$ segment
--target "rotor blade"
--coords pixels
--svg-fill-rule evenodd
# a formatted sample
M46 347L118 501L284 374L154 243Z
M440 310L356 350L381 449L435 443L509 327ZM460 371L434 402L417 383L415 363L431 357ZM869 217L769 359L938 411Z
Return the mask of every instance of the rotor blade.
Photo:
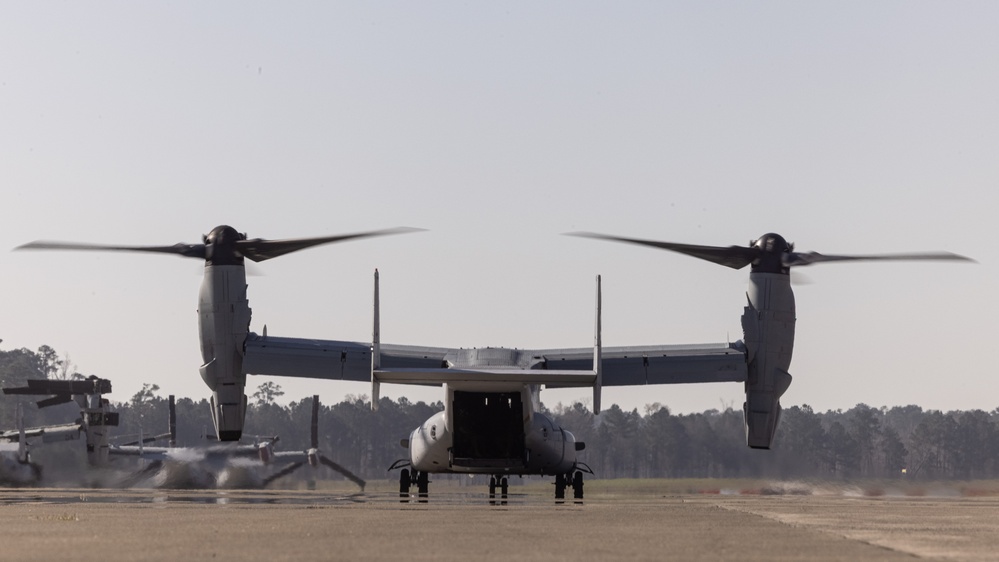
M143 252L175 254L187 257L206 259L205 244L189 244L179 243L172 246L125 246L90 244L48 241L35 241L14 248L17 250L76 250L99 251L120 251Z
M421 229L401 227L397 228L325 237L277 240L253 239L236 241L236 249L245 257L256 262L260 262L300 250L319 245L370 237L398 234L423 231Z
M169 438L171 434L159 434L159 435L148 437L144 437L141 441L142 444L154 442L160 440ZM136 440L127 442L123 443L120 443L119 446L135 446L140 444L140 440Z
M263 484L265 487L275 480L276 480L293 472L305 464L306 463L300 462L294 462L279 471L264 479Z
M43 408L51 406L70 402L73 400L72 395L68 394L57 394L49 398L41 400L36 403L39 408Z
M973 259L949 252L910 253L850 256L842 255L826 255L815 252L800 253L790 252L784 256L783 263L786 267L810 265L815 263L845 261L915 261L938 260L976 262Z
M313 395L313 403L311 423L311 448L318 449L319 445L318 430L319 406L319 395Z
M735 269L740 269L750 264L759 256L760 250L754 247L743 247L739 246L719 247L684 244L618 237L588 232L573 232L565 234L572 236L583 237L635 244L668 250L680 253L708 261Z
M162 466L162 462L157 460L150 463L144 468L139 471L135 472L128 476L120 483L120 487L125 488L130 488L159 471Z
M338 472L348 479L352 481L360 487L362 492L364 490L366 483L365 481L344 467L324 456L320 454L319 461L337 472Z

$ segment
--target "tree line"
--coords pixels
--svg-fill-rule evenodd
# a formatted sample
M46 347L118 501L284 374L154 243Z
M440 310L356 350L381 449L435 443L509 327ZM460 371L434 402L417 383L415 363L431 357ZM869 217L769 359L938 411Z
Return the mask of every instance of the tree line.
M861 403L848 410L817 412L805 404L784 409L772 451L752 450L746 446L742 412L733 408L678 415L659 403L626 412L614 404L596 416L582 403L546 408L545 413L587 445L578 457L592 468L597 478L643 478L916 479L983 479L999 477L999 409L943 412L913 405L878 409ZM385 471L392 462L408 455L399 443L430 416L443 409L443 404L381 398L378 412L372 412L368 396L347 396L343 401L321 406L319 422L320 447L326 455L368 479L393 477ZM246 421L247 440L277 436L276 449L301 450L309 447L312 397L281 405L277 401L283 394L279 385L268 381L253 391ZM112 405L120 414L120 425L112 434L123 440L167 432L168 402L156 386L147 384L129 400ZM70 363L45 345L37 351L22 349L0 352L0 378L5 386L19 386L28 378L83 378ZM178 446L202 445L213 431L208 400L177 399ZM41 463L81 467L85 463L82 442L70 442L60 446L35 448L35 459ZM75 403L46 408L25 407L25 421L28 426L68 423L80 417ZM14 429L14 407L26 397L4 396L0 400L0 429Z

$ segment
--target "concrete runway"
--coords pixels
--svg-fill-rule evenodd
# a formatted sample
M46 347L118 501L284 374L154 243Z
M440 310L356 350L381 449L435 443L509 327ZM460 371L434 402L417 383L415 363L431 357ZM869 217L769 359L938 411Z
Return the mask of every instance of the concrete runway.
M999 497L873 497L833 495L701 495L595 494L583 503L556 504L544 494L529 491L511 496L508 506L490 506L485 494L445 489L426 503L403 503L389 491L358 494L345 487L342 491L258 492L59 489L0 490L0 523L5 541L0 553L1 560L176 560L180 559L301 560L718 560L996 560L999 556Z

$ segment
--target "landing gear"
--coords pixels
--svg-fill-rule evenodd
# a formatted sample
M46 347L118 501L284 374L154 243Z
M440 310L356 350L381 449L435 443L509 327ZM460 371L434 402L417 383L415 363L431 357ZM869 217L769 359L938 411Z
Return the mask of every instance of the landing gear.
M417 483L419 502L422 503L426 503L428 499L429 476L427 472L419 472L417 478Z
M411 485L410 472L408 469L402 469L400 473L400 497L403 502L408 502L409 497L409 493Z
M579 470L565 474L560 474L556 475L555 486L555 498L558 503L562 503L565 497L566 488L571 486L573 491L573 496L575 500L583 500L583 473Z
M506 505L508 496L508 477L503 477L491 476L489 483L489 500L491 505L495 505L495 500L497 488L498 486L500 489L501 501L501 505Z
M428 502L429 478L428 472L412 471L403 468L400 472L400 485L399 490L401 502L409 502L411 485L416 484L419 502L424 503Z
M576 471L573 477L572 483L573 493L574 499L579 500L583 499L583 473L580 471Z

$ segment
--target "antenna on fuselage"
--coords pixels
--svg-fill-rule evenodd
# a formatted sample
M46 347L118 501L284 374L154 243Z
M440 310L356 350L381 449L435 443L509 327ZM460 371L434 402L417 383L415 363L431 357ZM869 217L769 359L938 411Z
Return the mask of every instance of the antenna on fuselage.
M380 394L380 383L376 376L376 371L381 368L380 361L380 321L379 298L379 274L377 268L374 273L373 327L371 357L371 382L372 386L371 405L373 411L378 409L378 405Z
M593 368L595 374L595 378L593 386L593 414L599 414L601 407L602 371L602 361L601 310L602 306L601 287L601 275L596 275L596 305Z

